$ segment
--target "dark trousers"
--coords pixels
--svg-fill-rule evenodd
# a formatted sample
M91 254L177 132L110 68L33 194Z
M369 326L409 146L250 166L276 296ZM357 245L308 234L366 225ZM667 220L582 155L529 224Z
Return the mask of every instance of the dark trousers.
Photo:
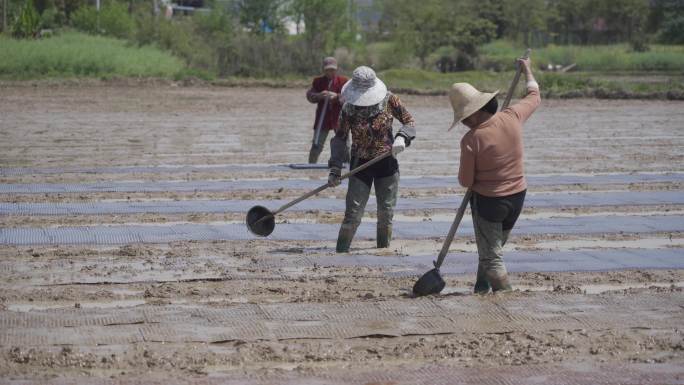
M503 259L502 249L523 208L526 190L509 196L501 197L487 197L474 192L471 201L471 208L479 258L478 274L493 274L499 276L508 274Z

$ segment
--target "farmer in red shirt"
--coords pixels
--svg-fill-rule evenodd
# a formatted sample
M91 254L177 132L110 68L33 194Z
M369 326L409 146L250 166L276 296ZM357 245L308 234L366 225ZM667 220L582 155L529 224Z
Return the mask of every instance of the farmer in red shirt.
M332 57L326 57L323 61L323 76L315 77L310 88L306 94L307 100L312 103L317 103L317 106L314 125L314 135L308 161L310 163L317 163L319 156L323 150L326 139L330 130L335 130L338 125L338 120L342 104L339 99L339 95L343 85L347 82L348 78L336 74L338 68L336 59Z

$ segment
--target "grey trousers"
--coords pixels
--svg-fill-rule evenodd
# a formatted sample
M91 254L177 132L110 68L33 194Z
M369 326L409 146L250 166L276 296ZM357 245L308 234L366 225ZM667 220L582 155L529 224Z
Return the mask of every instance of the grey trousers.
M367 185L359 178L352 176L349 180L349 185L346 196L346 205L345 214L340 233L340 238L344 237L348 238L349 244L361 222L370 193L371 186ZM399 171L393 175L381 178L375 178L373 181L377 202L377 224L378 234L391 234L391 229L394 211L396 205L399 181Z
M510 230L503 230L503 222L490 222L480 216L477 211L476 207L471 207L473 222L475 233L479 259L478 271L484 274L494 274L500 276L506 275L507 271L503 259L503 254L502 250L510 234Z
M328 137L330 132L329 130L321 130L319 141L318 145L315 144L315 130L312 139L312 143L309 155L308 163L313 164L317 163L320 156L325 146ZM344 162L349 163L350 157L350 137L349 137L346 144L345 149L345 153Z
M320 155L324 149L325 145L329 132L329 130L322 129L320 133L318 144L315 143L316 132L314 129L311 148L309 154L308 163L313 164L317 163Z

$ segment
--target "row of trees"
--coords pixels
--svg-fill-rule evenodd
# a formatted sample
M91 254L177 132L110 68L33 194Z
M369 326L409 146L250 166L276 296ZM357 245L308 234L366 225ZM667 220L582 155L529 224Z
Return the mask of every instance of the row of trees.
M424 66L429 56L439 53L455 55L456 67L470 66L478 46L492 39L506 39L521 42L526 46L537 47L552 43L562 45L572 44L579 45L611 44L629 42L635 50L645 50L649 41L678 44L684 43L684 1L680 0L471 0L458 1L440 0L421 0L419 7L413 0L382 0L379 4L383 14L375 32L375 40L390 35L396 43L406 44Z
M335 54L349 66L362 62L381 67L412 65L449 71L471 68L477 65L477 47L494 39L514 40L533 47L549 44L600 44L628 42L637 50L646 49L649 41L684 44L684 0L457 0L280 0L205 0L204 6L212 10L166 20L158 12L160 0L102 0L103 7L99 13L94 10L94 0L0 0L12 26L3 26L4 31L11 29L18 36L34 36L37 29L70 26L89 32L125 38L140 44L156 44L184 58L194 67L222 75L262 76L315 72L322 56ZM288 33L288 25L296 27L296 35Z

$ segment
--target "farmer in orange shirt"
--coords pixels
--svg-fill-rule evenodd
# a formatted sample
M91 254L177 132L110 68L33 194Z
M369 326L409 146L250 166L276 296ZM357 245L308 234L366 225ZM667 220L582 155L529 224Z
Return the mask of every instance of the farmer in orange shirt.
M454 121L452 128L460 121L470 129L461 140L459 179L460 184L472 190L471 208L479 258L477 277L474 289L475 293L487 293L491 288L494 292L511 290L503 257L502 249L523 207L527 186L524 174L523 155L523 125L541 103L539 87L532 73L529 59L518 59L518 63L522 66L526 77L527 95L514 105L497 112L496 92L492 93L480 92L468 83L457 83L453 85L449 95L454 112Z

